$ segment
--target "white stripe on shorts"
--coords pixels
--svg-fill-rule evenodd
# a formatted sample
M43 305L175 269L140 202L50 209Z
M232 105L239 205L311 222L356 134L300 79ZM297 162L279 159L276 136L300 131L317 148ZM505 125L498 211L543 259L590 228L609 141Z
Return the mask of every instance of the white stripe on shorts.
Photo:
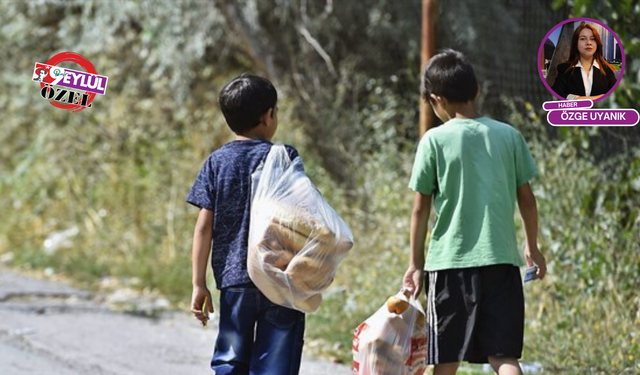
M426 313L428 338L427 347L427 363L430 364L432 363L432 355L433 337L432 330L433 332L431 321L432 323L431 311L432 313L431 306L431 296L432 292L431 281L431 274L427 272L427 276L429 281L429 287L427 293L427 300Z
M439 363L439 353L437 331L438 333L438 321L435 302L435 297L436 293L435 291L437 279L437 272L428 272L429 282L429 289L427 297L427 313L428 337L428 348L427 359L428 363L437 364Z

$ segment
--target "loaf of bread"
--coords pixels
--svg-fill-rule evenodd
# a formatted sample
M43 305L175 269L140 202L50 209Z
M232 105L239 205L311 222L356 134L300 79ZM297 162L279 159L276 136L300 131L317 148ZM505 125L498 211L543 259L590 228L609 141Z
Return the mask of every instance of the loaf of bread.
M308 312L316 311L322 300L321 293L329 287L333 281L337 266L354 244L349 234L338 235L324 223L316 218L306 209L292 206L269 200L264 200L254 203L261 213L260 218L265 222L257 236L253 237L249 247L248 268L251 279L267 298L274 303Z
M362 361L359 365L360 373L370 375L404 375L403 371L405 369L400 347L391 344L381 339L361 343L359 349L362 353L366 353L361 359Z
M334 235L329 228L320 222L314 219L307 214L303 212L296 214L294 209L289 208L287 209L279 208L273 216L273 221L281 226L289 229L300 234L306 238L310 238L322 241L330 241L334 239Z
M282 271L284 271L287 267L293 258L294 254L293 252L283 249L278 249L272 250L265 248L263 260L266 266L270 265Z
M323 291L332 283L335 274L336 266L331 258L320 259L309 256L296 256L291 262L286 269L285 273L290 279L294 285L304 292L309 293L315 293Z
M306 299L300 299L294 300L294 303L292 307L298 310L303 311L307 311L309 312L316 311L319 307L322 301L322 294L313 294L312 296Z
M332 253L337 255L345 253L353 247L353 241L350 233L336 233L331 230L330 226L320 220L310 213L308 208L288 205L281 202L269 200L265 199L255 203L256 206L255 210L268 213L261 216L268 217L269 222L266 226L264 235L267 236L271 233L282 237L284 241L291 241L290 245L294 248L299 248L301 244L304 246L306 242L312 241L320 244Z
M426 352L427 337L425 316L418 303L403 301L407 294L398 293L373 315L355 329L353 345L354 365L354 374L363 375L400 375L423 375L426 369ZM402 313L396 313L397 308L404 310ZM406 308L403 302L407 302ZM390 301L392 306L388 306Z
M398 296L391 296L387 301L387 307L389 312L392 312L396 314L401 314L405 312L408 308L409 306L409 301Z
M281 270L278 269L274 266L270 266L261 258L265 255L255 248L253 250L248 252L247 268L249 275L252 280L260 290L269 300L275 304L282 305L286 303L286 297L283 293L286 287L286 281Z
M271 246L277 244L275 247L282 250L287 250L293 253L296 253L303 249L310 238L300 233L295 231L288 227L280 225L274 220L267 228L263 239Z

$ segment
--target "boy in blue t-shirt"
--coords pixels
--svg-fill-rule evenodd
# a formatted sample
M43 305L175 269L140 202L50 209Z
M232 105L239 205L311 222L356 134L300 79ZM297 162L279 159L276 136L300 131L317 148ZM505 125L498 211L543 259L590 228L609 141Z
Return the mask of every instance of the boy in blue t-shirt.
M247 272L248 239L251 203L251 175L265 159L272 145L271 140L277 130L277 93L273 85L265 78L244 74L225 84L220 94L219 103L227 124L236 135L236 139L224 145L209 156L202 167L187 197L187 202L201 209L196 223L192 250L193 288L191 311L204 325L210 317L202 312L204 303L208 301L206 310L213 312L210 292L206 286L207 258L212 254L211 260L216 286L220 291L219 332L215 345L211 366L215 374L271 374L294 375L299 373L305 325L305 315L298 311L273 304L253 284ZM297 151L290 146L286 146L292 161L298 155Z
M434 375L454 375L461 361L490 364L498 375L522 375L518 361L522 353L524 322L524 299L519 267L525 265L517 247L514 219L515 203L519 206L526 238L525 258L528 265L538 267L536 277L542 279L546 272L546 262L537 245L537 205L529 183L538 170L521 134L511 126L479 115L476 105L479 88L472 66L460 52L447 50L429 59L423 75L423 95L444 124L428 131L420 141L409 186L415 193L410 235L411 248L410 263L404 277L404 285L419 295L425 282L427 297L427 316L428 338L427 362L434 365ZM425 242L432 199L436 210L436 221L433 227L425 265Z

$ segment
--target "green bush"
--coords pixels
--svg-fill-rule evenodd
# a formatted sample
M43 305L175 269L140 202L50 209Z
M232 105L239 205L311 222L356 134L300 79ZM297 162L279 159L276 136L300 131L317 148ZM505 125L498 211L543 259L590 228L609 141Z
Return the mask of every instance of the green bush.
M2 2L0 42L8 49L6 65L28 67L64 50L83 51L93 63L111 72L108 93L96 99L93 108L76 114L53 108L38 96L34 84L6 69L0 73L4 89L0 101L4 114L0 134L0 204L4 209L0 227L0 256L13 267L51 269L96 289L103 278L137 278L139 288L164 293L177 307L186 310L190 295L190 241L197 212L183 200L204 158L231 137L216 108L216 92L224 81L244 70L256 70L261 66L211 2L181 2L177 8L168 2L151 8L147 2L122 2L116 8L108 1L71 2ZM271 52L281 73L280 128L276 139L299 147L308 174L352 229L357 244L340 267L334 283L318 313L309 316L307 350L350 363L352 330L399 290L408 259L409 229L412 195L407 186L417 140L417 42L405 41L418 34L418 19L407 20L419 7L419 2L366 2L372 9L368 15L349 2L335 2L337 17L310 1L307 26L334 57L335 75L294 26L303 21L295 2L260 2L258 20L264 32L257 44L275 46ZM527 317L524 361L540 363L549 373L602 374L639 372L640 294L640 151L638 129L553 128L546 125L543 114L519 97L503 102L510 111L509 121L525 134L541 172L533 183L540 210L540 245L549 262L549 278L526 285ZM637 108L640 98L637 76L640 66L633 58L640 54L638 7L629 1L614 3L571 0L572 16L603 17L622 40L626 53L625 80L600 106ZM54 250L44 242L65 231L69 237ZM390 53L380 53L379 40L399 41Z

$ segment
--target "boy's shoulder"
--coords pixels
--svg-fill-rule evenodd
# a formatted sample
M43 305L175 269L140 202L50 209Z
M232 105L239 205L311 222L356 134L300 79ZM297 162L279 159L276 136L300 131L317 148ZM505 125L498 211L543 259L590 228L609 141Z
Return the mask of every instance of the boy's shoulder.
M483 116L478 118L470 119L458 119L448 120L452 123L447 123L446 126L440 126L430 130L425 135L426 137L436 139L449 136L453 134L468 131L468 128L465 128L464 123L466 123L478 126L484 126L494 131L498 131L515 134L519 134L519 131L510 124L496 120L490 117Z
M491 128L489 133L491 137L496 137L504 140L510 143L518 143L522 139L522 135L520 131L510 124L493 119L489 117L484 117L482 120L487 127Z
M516 133L520 132L514 127L511 124L504 122L496 120L490 117L485 116L478 119L477 120L477 121L482 123L493 128L516 134Z
M452 144L459 144L459 139L467 137L480 137L489 138L495 140L501 139L509 143L518 142L521 137L521 133L511 125L507 123L499 121L489 117L481 117L479 118L462 120L458 119L449 121L455 121L460 123L452 123L429 130L420 141L429 147L438 149Z
M270 149L271 143L267 141L257 140L233 140L224 144L212 152L209 157L211 159L220 159L224 160L230 157L266 152Z
M274 144L272 142L264 140L235 140L227 143L212 152L208 157L208 161L211 162L218 163L216 162L224 163L239 159L264 159ZM283 144L292 160L299 155L295 147L287 144Z

